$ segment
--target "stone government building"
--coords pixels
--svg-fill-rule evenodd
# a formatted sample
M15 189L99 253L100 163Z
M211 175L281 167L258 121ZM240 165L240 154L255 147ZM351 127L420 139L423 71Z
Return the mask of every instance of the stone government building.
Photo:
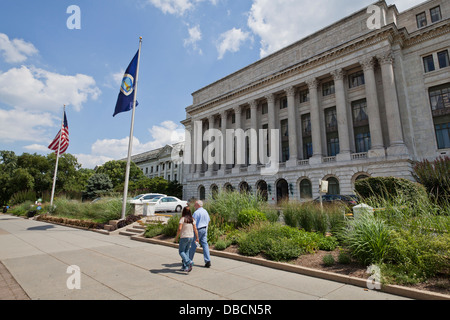
M370 27L370 22L374 16L365 8L303 39L193 93L193 104L186 108L186 118L182 122L190 136L190 163L194 163L194 155L203 153L207 143L200 145L193 142L210 127L224 132L228 129L280 129L279 150L270 150L279 153L279 169L277 174L270 176L260 175L265 163L250 164L248 140L244 148L246 152L244 165L225 164L185 164L183 173L184 199L196 198L204 199L222 188L266 192L269 202L274 203L283 198L302 200L318 197L319 180L329 181L329 194L352 194L355 180L372 176L395 176L411 179L413 161L450 155L450 70L449 66L450 28L450 2L446 0L431 0L400 13L394 5L388 6L384 0L374 3L381 11L379 28ZM196 132L194 122L202 122L202 132ZM257 148L270 148L260 144Z

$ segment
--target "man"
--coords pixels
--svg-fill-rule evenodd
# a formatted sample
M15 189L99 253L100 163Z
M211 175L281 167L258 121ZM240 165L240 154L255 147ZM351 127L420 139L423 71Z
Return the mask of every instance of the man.
M207 232L210 219L208 212L203 208L203 201L199 200L195 202L194 207L196 211L194 212L193 217L196 222L198 232L199 242L203 249L203 254L206 268L209 268L211 265L209 248L207 240ZM189 254L190 261L191 259L192 261L196 250L196 246L192 245Z

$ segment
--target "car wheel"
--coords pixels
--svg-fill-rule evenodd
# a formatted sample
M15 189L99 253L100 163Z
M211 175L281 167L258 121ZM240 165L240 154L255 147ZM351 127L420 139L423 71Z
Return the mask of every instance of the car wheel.
M181 212L182 208L182 207L178 205L175 210L177 212Z

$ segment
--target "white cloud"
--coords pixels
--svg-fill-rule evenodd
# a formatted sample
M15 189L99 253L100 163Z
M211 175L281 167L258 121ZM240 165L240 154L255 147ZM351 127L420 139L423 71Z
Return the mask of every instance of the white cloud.
M198 25L191 28L188 28L189 38L185 39L184 40L184 46L187 47L191 47L201 55L202 55L202 51L199 47L198 49L197 43L201 40L202 40L202 35L199 24Z
M48 139L50 143L52 137L47 133L47 128L52 127L56 124L53 117L50 113L33 113L20 110L6 110L0 109L0 141L7 143L22 141L41 142Z
M21 66L20 68L13 68L3 73L0 72L0 101L9 105L15 108L24 110L55 111L60 110L63 104L69 105L73 106L76 111L80 111L83 105L89 98L96 100L101 92L93 78L87 75L79 74L72 76L58 74L34 67Z
M34 46L34 45L21 39L16 39L10 40L8 36L4 33L0 33L0 52L3 56L6 62L11 63L20 63L25 61L28 57L38 53L38 50Z
M300 1L296 0L253 0L252 6L248 14L248 19L247 23L252 32L260 38L260 58L264 57L322 29L357 11L373 3L373 0L352 1L348 0L304 0ZM422 2L422 0L389 0L389 4L396 4L399 11L405 10Z
M171 14L180 16L184 15L188 11L194 9L196 4L206 1L204 0L146 0L151 4L162 11L165 14ZM220 0L207 0L213 5L217 5Z
M155 6L157 8L161 10L165 14L184 15L185 12L193 8L193 4L192 1L188 0L148 0L148 2Z
M48 146L37 144L34 144L30 145L24 146L24 150L25 149L31 152L39 152L46 153L51 152L48 148Z
M101 165L108 161L123 159L127 157L128 152L129 136L122 139L108 139L98 140L91 146L91 154L76 154L79 164L80 162L84 168L93 168L97 165ZM175 123L172 121L163 121L160 125L156 125L149 129L152 139L150 142L143 143L136 137L133 138L133 145L132 154L134 155L160 148L168 144L174 144L184 140L184 127Z
M220 35L219 39L219 43L217 45L217 49L219 54L218 59L221 60L224 56L226 52L238 52L241 46L244 42L250 38L250 32L245 32L240 29L233 28L233 29L227 31Z

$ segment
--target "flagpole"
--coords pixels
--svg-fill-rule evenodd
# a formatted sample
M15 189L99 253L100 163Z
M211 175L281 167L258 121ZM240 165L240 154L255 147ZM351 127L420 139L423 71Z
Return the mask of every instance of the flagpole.
M59 140L58 148L57 152L55 168L53 182L50 205L52 208L54 197L55 189L57 174L58 166L60 151L61 144L63 131L64 125L64 120L65 108L65 104L63 110L63 115L62 119L60 135Z
M128 193L128 189L130 169L131 156L132 152L132 147L134 131L134 123L136 103L137 96L138 82L139 73L140 57L142 41L142 36L139 39L139 49L136 72L136 77L135 81L134 94L132 114L131 125L129 140L128 155L126 168L124 188L123 199L122 210L122 214L121 216L122 220L125 219L127 199Z

